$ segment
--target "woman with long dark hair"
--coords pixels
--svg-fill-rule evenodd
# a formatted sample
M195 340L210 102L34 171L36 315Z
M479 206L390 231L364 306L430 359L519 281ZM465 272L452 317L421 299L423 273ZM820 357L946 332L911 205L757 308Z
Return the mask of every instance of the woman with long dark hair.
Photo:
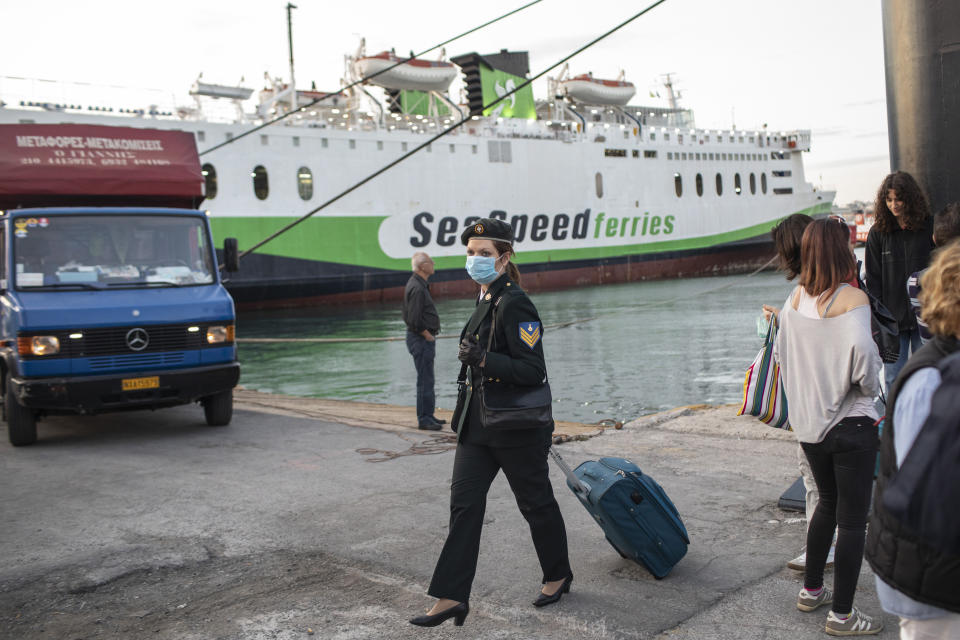
M549 480L547 457L554 425L503 430L484 427L479 400L474 393L479 384L493 386L534 387L543 384L547 376L542 342L543 328L537 310L519 284L519 272L511 260L513 253L513 232L509 223L484 217L463 231L461 239L466 248L468 275L481 286L476 308L462 332L459 356L467 376L451 425L458 435L451 488L450 523L447 539L441 552L427 593L438 599L426 614L409 620L416 626L435 626L453 617L455 625L462 625L469 611L468 602L477 564L487 491L501 468L515 496L519 509L529 525L543 574L541 588L533 604L538 607L556 603L570 588L573 576L569 564L565 526Z
M869 233L865 251L866 287L871 294L882 302L898 321L900 336L900 354L897 362L884 364L884 374L887 390L911 353L920 347L921 343L915 315L910 304L906 281L911 274L926 268L933 246L933 228L926 197L916 180L907 172L898 171L887 176L878 189L875 205L875 221Z
M786 394L791 426L803 449L819 492L819 501L807 530L805 585L798 595L797 609L811 612L823 605L832 605L826 621L826 632L832 635L861 635L878 633L883 623L859 612L852 604L863 557L865 527L878 441L874 400L879 391L880 356L871 336L871 314L867 294L848 284L857 266L849 248L849 228L828 218L812 222L802 237L799 285L788 298L780 315L780 326L774 349ZM838 528L833 590L825 588L822 578L834 530Z

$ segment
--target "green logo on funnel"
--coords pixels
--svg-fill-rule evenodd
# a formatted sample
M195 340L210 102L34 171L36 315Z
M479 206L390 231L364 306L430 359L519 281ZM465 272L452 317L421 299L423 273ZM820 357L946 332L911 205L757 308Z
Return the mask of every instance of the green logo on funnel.
M484 116L530 119L536 119L536 110L531 84L482 112ZM481 65L480 74L483 104L489 104L498 98L512 91L526 80L508 73Z

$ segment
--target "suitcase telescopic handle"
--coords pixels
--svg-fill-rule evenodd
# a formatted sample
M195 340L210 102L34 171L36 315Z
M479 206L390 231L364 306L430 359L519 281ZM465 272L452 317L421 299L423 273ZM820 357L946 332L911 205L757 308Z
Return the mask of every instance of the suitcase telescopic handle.
M549 452L554 461L567 478L569 484L575 492L585 498L587 497L590 491L590 487L578 478L556 450L554 447L550 447Z

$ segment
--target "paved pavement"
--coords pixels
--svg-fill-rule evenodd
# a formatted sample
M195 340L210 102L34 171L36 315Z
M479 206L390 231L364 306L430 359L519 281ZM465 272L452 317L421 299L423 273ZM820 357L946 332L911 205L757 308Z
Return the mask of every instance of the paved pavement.
M0 439L0 638L290 639L315 637L341 639L449 637L468 638L690 638L822 638L826 612L801 613L793 606L802 575L784 568L803 543L803 515L777 510L776 499L797 475L793 440L750 419L734 417L730 407L680 411L636 422L585 441L564 443L559 449L571 464L611 454L631 458L663 485L680 509L692 540L688 556L661 582L614 552L554 469L552 479L566 520L575 579L571 593L553 607L533 609L540 574L529 534L502 474L495 482L489 497L479 567L466 626L421 630L405 622L430 605L424 593L446 531L452 451L449 442L415 430L386 431L263 411L237 411L231 427L207 428L197 407L185 407L152 413L117 414L95 418L53 418L41 423L39 444L15 449ZM869 613L880 613L868 568L863 568L856 604ZM882 638L896 637L896 619L888 615Z

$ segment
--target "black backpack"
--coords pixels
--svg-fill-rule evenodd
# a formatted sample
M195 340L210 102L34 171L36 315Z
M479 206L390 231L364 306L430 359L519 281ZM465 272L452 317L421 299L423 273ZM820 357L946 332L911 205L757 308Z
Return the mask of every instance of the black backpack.
M947 554L960 554L960 483L960 351L941 360L938 366L942 380L932 399L930 413L900 468L891 478L881 498L885 509L905 527L932 548Z

